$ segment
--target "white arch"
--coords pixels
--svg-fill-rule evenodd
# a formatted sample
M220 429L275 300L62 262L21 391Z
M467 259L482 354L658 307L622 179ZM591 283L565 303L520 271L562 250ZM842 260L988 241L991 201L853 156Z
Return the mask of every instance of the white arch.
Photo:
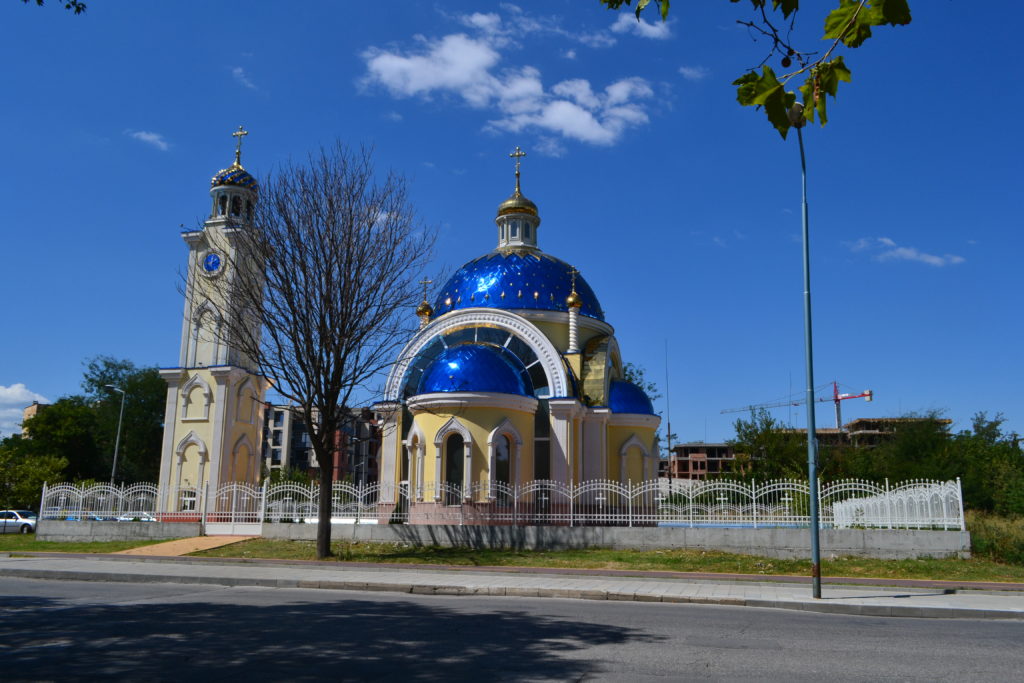
M253 456L256 452L250 439L248 434L243 434L236 441L231 451L230 470L227 481L250 481L250 469ZM235 468L236 461L240 448L244 446L248 448L249 458L249 462L245 462L245 468L244 477L240 479L238 471Z
M213 303L208 299L194 309L191 319L191 334L189 354L186 360L189 366L200 366L198 355L201 341L200 334L203 319L206 314L210 314L215 328L208 332L214 336L209 341L212 348L212 357L204 365L215 365L220 361L221 347L221 333L223 325L223 315Z
M520 434L510 419L506 417L495 429L490 432L487 443L488 447L489 489L493 495L495 481L496 463L496 450L498 439L504 436L508 436L512 444L510 456L510 465L512 470L510 474L510 483L514 485L518 483L520 468L520 458L523 440Z
M175 450L176 457L175 464L176 473L174 480L179 491L181 488L181 483L182 471L184 463L184 455L187 448L191 445L195 445L199 453L199 458L196 487L197 494L203 485L205 469L208 458L208 452L206 444L194 431L190 431L178 444Z
M182 413L182 419L209 419L209 408L212 402L212 389L200 374L195 374L184 384L180 390L181 405ZM204 401L202 416L189 414L189 407L191 402L189 397L192 391L195 387L200 387L203 393Z
M639 449L641 453L642 461L644 465L644 474L647 475L647 466L646 461L650 454L643 441L634 432L623 444L620 448L619 452L620 458L620 483L626 481L627 473L627 458L629 450L635 447Z
M443 456L444 442L448 435L454 432L459 434L463 438L464 451L463 474L463 495L467 496L470 492L472 472L472 436L468 428L459 421L457 417L452 417L437 431L434 441L436 455L435 460L435 501L440 500L441 465Z
M197 435L195 431L191 431L177 445L175 452L178 457L180 462L184 455L185 450L191 445L196 445L200 455L201 459L206 460L208 457L208 451L205 442Z
M410 364L430 341L455 327L482 325L497 327L515 335L528 345L537 356L545 373L551 397L565 397L569 395L569 383L561 355L540 329L527 320L513 313L499 309L479 308L469 308L447 314L418 332L404 347L389 374L385 389L385 401L400 401L401 397L402 382Z
M247 376L239 385L236 391L235 402L236 421L252 424L255 418L256 409L257 393L255 385L251 376ZM251 391L251 401L249 401L247 408L247 412L243 412L246 397L244 393L247 388Z
M410 495L414 490L417 502L423 500L423 485L426 444L426 438L419 424L413 419L412 426L406 440L402 443L407 451L409 459L409 475L414 481L409 484Z

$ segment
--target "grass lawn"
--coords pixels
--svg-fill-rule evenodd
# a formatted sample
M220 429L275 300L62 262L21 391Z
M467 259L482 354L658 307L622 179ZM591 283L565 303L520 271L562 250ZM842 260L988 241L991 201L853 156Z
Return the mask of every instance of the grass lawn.
M335 542L331 545L335 556L328 561L347 561L459 565L470 566L519 566L553 568L650 570L778 575L810 575L810 560L781 560L701 550L655 550L643 551L596 549L552 551L480 550L457 548L419 547L390 543ZM981 558L966 560L950 559L887 560L845 558L823 561L822 574L826 576L981 581L1024 582L1024 566L1008 565ZM193 554L198 556L310 560L315 560L315 542L254 539L219 548Z
M17 552L21 551L44 552L89 553L109 553L161 542L160 540L87 542L67 542L37 541L34 534L2 534L0 538L0 552Z

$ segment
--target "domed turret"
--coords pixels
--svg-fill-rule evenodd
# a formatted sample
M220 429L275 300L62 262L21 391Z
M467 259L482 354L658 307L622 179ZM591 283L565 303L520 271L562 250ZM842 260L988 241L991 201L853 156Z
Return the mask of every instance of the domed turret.
M233 219L233 222L247 222L252 220L254 203L259 189L257 181L240 163L242 137L249 133L240 125L238 130L232 134L237 140L234 162L229 167L218 172L211 180L211 195L213 199L211 218L225 217Z
M613 413L621 413L655 415L653 405L650 399L642 389L633 383L622 380L614 380L610 381L608 406Z

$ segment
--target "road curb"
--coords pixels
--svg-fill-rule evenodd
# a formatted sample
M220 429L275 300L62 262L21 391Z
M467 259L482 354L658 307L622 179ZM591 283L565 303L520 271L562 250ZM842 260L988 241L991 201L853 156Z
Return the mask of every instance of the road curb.
M479 595L635 602L661 602L665 603L740 606L831 614L888 617L963 619L1023 619L1024 615L1017 612L968 608L942 607L862 605L823 601L798 601L724 597L697 597L641 592L532 587L447 585L443 584L330 580L273 579L249 577L231 577L121 574L106 572L81 572L62 570L2 568L0 576L44 580L131 583L169 583L234 587L298 588L304 589L385 592L424 595Z

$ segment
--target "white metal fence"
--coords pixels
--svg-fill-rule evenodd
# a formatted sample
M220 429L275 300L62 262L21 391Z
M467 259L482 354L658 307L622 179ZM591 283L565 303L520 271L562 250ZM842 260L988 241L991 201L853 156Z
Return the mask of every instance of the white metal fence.
M808 482L796 480L756 481L660 479L636 483L595 480L572 484L541 480L515 485L481 483L467 489L447 483L410 492L406 485L334 483L332 490L332 521L336 523L378 523L609 526L758 527L797 527L810 525ZM316 522L320 487L290 483L257 486L232 482L215 488L161 490L150 484L123 486L61 484L44 488L40 513L41 519L144 521L189 521L255 532L262 522ZM824 528L965 529L960 481L912 481L893 486L858 480L821 482L818 493L820 525Z

